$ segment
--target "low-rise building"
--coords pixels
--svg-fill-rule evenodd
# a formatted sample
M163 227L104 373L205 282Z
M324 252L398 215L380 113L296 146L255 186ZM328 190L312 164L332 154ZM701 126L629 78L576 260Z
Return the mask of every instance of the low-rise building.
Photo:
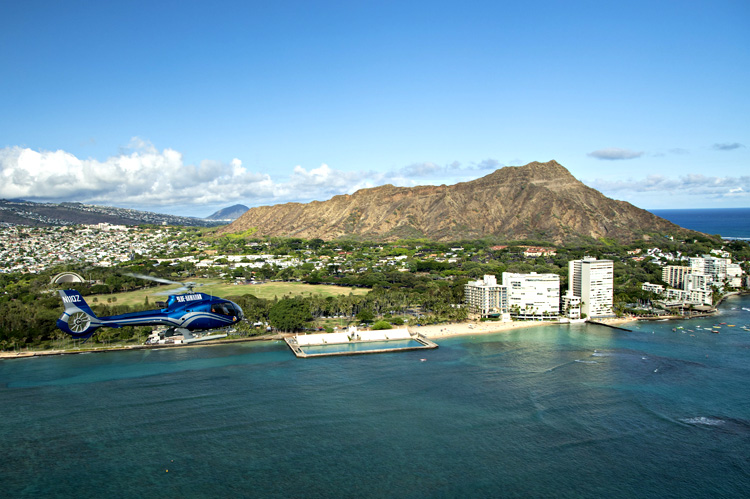
M527 319L537 319L557 317L560 311L559 274L538 274L534 272L527 274L504 272L502 276L502 284L507 288L509 309L512 317Z
M566 293L562 298L563 315L569 319L577 320L581 318L581 297L571 295Z

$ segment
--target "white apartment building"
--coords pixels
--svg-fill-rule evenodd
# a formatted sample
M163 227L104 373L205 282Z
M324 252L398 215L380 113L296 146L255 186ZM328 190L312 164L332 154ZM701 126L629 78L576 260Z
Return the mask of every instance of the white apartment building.
M710 306L712 303L712 291L709 289L698 287L690 289L679 289L665 288L661 285L653 284L647 282L642 284L642 290L652 292L664 299L667 306L683 306L688 304L699 305L706 305ZM704 278L706 276L698 275Z
M686 276L692 273L692 267L669 265L662 268L662 280L670 286L674 288L682 288Z
M705 255L702 257L693 257L689 258L690 265L694 273L702 273L714 276L725 273L726 269L727 259Z
M699 273L693 274L688 274L681 288L686 291L701 290L710 289L710 286L713 281L711 277L705 274Z
M507 288L508 302L509 309L512 317L527 319L535 319L555 317L559 316L560 297L559 274L538 274L534 272L527 274L504 272L502 276L502 285Z
M647 292L651 292L657 295L663 295L664 293L664 286L657 284L652 284L648 282L646 282L642 284L642 290Z
M739 263L728 263L726 270L726 284L731 287L736 288L742 287L742 279L743 271Z
M689 260L692 273L702 273L710 277L710 283L714 283L720 287L727 287L736 288L741 287L743 272L739 264L731 262L730 258L717 257L706 255L702 257L691 257Z
M506 286L498 285L495 275L485 275L483 280L471 281L465 285L465 292L464 301L470 308L474 312L479 313L484 317L500 315L501 316L508 316L508 294Z
M609 260L599 260L595 258L586 256L581 260L574 260L569 262L569 282L568 295L581 298L581 314L585 314L587 318L592 318L613 316L613 262Z
M581 297L573 296L567 293L562 297L563 315L570 319L574 319L576 320L581 318Z

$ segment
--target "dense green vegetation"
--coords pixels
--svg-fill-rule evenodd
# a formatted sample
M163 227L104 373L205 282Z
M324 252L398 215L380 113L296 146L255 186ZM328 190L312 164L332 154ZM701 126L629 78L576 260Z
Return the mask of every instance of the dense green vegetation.
M462 320L467 317L466 309L454 305L462 303L464 284L487 273L499 276L505 271L523 273L557 273L561 279L561 291L567 287L568 262L586 255L614 260L616 311L631 311L631 304L648 301L651 297L640 289L643 282L661 283L661 269L644 251L655 246L665 252L690 256L703 255L718 247L730 252L734 261L747 263L750 259L750 246L743 241L723 242L719 238L703 237L683 242L666 239L625 246L604 240L595 245L557 247L555 256L525 257L522 251L526 245L553 246L542 241L519 241L501 244L497 241L481 240L445 243L423 240L400 241L392 244L360 242L268 238L259 240L235 236L216 238L210 230L196 229L182 234L191 244L179 254L158 256L175 257L189 254L246 255L246 261L260 254L285 255L304 263L285 268L267 264L259 268L241 267L233 268L225 261L198 270L193 263L176 261L160 263L151 259L134 260L113 268L61 266L38 274L0 274L0 349L64 347L66 336L54 326L64 307L49 280L56 273L69 270L82 274L94 284L66 285L92 298L88 300L95 313L104 316L155 308L147 296L142 302L126 305L117 301L117 293L152 287L157 284L125 275L129 273L141 273L178 281L200 278L229 282L239 279L280 280L311 284L329 284L369 290L365 295L345 291L339 295L311 293L309 287L303 292L263 298L244 292L235 294L230 286L219 295L234 301L242 307L248 320L237 327L239 334L262 334L266 327L254 327L253 323L269 323L278 330L287 331L378 321L378 327L410 321L423 323ZM147 327L99 330L90 343L141 342L150 331Z

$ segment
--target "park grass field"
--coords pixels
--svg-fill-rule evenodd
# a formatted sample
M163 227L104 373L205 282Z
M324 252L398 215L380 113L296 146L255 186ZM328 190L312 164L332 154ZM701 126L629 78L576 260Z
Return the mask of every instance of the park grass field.
M251 294L259 298L268 299L280 298L286 296L319 295L323 297L353 294L358 295L368 294L369 289L358 288L329 285L314 285L298 282L268 282L263 284L245 285L218 282L208 279L195 279L201 286L195 288L195 292L200 292L224 298ZM90 303L110 303L122 305L130 305L143 304L148 296L149 304L154 304L158 301L166 301L167 295L172 293L180 287L176 285L162 285L128 292L93 295L85 298ZM177 294L184 292L184 290L176 293Z

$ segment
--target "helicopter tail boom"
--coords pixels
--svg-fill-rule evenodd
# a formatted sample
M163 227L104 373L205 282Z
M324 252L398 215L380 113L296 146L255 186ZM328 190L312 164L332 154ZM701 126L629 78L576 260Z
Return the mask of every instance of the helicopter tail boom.
M76 338L82 338L87 339L91 337L96 330L103 325L85 301L78 291L72 290L60 290L59 293L64 303L65 309L62 315L57 321L57 327L66 333Z

